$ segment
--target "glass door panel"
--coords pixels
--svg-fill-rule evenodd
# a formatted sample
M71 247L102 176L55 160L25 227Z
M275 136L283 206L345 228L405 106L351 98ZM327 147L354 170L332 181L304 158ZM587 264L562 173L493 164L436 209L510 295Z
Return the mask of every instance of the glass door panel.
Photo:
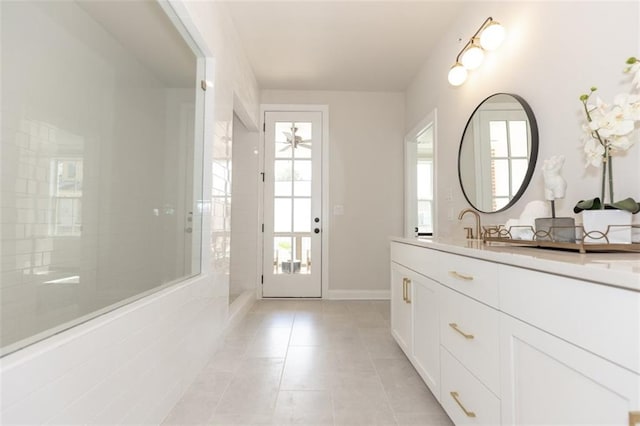
M264 237L265 259L263 283L263 297L321 297L321 285L319 269L311 269L312 256L319 261L321 249L320 219L321 215L321 183L320 179L321 164L321 112L267 112L265 116L265 228Z

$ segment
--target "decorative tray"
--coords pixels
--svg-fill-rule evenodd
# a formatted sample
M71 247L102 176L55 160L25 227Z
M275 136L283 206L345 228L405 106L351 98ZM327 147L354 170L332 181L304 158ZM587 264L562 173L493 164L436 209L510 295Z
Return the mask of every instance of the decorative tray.
M531 226L516 226L507 228L502 225L497 226L483 227L483 240L484 244L495 242L520 246L528 246L533 247L577 251L581 253L594 252L640 252L640 242L625 243L609 241L609 233L620 228L632 228L631 233L635 229L640 229L640 225L610 225L605 232L596 231L586 232L582 226L566 227L552 227L548 230L536 230ZM566 236L567 228L572 228L576 234L576 241L558 241L554 239L554 235L563 229ZM529 238L512 238L515 233L522 235L523 233Z

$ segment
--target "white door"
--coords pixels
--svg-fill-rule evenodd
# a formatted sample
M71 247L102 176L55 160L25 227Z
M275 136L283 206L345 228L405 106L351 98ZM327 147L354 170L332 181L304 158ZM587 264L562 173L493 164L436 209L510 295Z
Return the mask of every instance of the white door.
M321 297L321 245L322 217L321 206L322 112L310 112L290 111L286 112L265 112L264 183L264 199L263 276L262 291L263 297Z

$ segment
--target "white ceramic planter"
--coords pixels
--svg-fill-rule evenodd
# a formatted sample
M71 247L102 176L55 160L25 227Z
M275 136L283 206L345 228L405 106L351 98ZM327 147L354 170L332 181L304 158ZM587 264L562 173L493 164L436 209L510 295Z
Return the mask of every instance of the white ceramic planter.
M631 243L632 239L632 234L630 225L632 224L632 213L622 210L586 210L582 212L583 224L585 232L593 234L586 236L584 241L587 243L599 243L603 244L608 241L599 233L606 234L609 243Z

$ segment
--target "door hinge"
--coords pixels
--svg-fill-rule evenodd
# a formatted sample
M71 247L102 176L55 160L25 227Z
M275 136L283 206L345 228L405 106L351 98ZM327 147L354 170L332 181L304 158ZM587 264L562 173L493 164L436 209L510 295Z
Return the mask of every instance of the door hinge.
M203 91L206 91L207 89L208 84L206 80L201 80L201 87Z
M259 173L261 174L262 182L265 182L265 173L263 172Z
M262 232L264 233L264 224L262 224L261 227Z
M261 284L265 283L264 282L264 275L261 275Z

